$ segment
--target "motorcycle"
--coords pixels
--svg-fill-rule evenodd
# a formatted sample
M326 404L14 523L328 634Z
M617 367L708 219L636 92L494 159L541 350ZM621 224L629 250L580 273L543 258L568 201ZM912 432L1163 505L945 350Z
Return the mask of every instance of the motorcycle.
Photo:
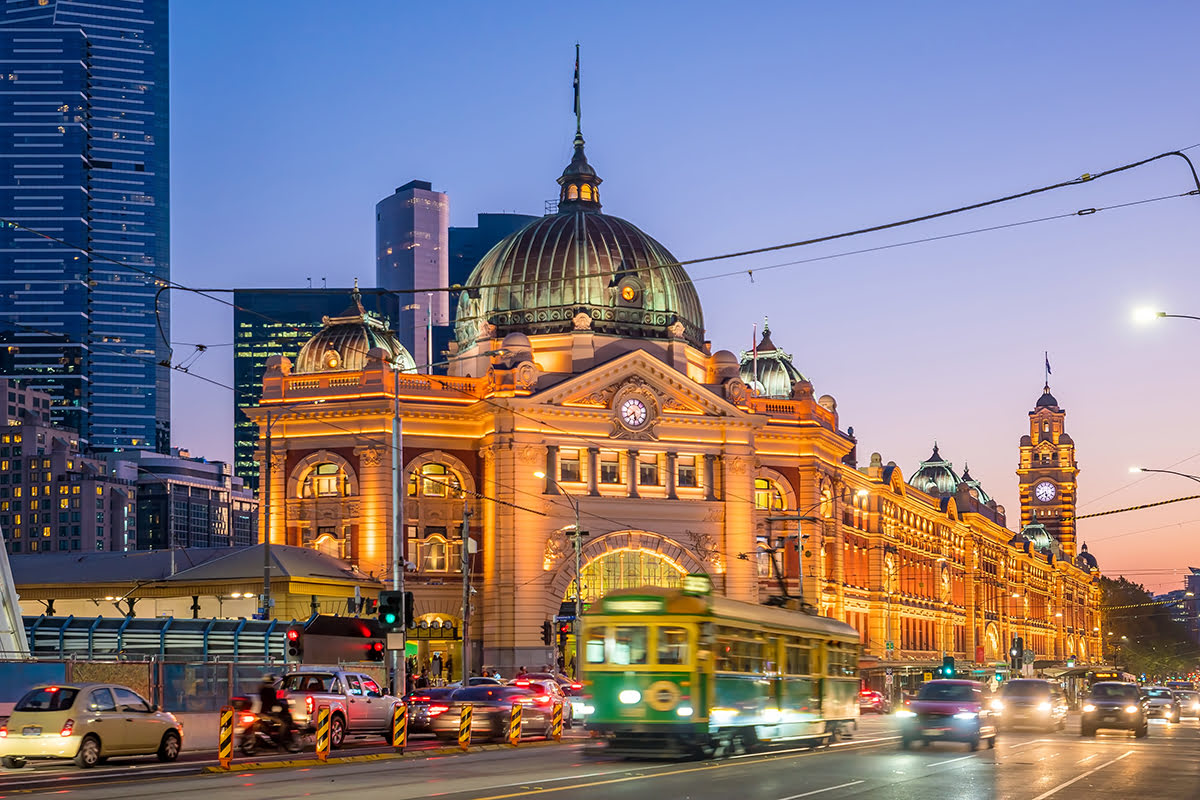
M294 724L286 729L279 718L273 715L265 715L251 711L247 703L241 708L237 708L238 720L241 730L238 746L243 755L252 756L261 749L272 749L278 752L296 753L301 751L302 745L298 729ZM282 701L286 705L287 700Z

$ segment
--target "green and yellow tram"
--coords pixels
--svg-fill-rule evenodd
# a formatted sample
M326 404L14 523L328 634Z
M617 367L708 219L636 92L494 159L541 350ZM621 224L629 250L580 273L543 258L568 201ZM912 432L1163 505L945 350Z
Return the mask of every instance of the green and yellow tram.
M608 752L621 755L714 755L751 749L760 743L787 740L808 740L815 744L835 740L857 717L859 635L853 627L826 617L731 600L702 592L651 587L612 592L585 614L583 631L585 679L594 710L586 724Z

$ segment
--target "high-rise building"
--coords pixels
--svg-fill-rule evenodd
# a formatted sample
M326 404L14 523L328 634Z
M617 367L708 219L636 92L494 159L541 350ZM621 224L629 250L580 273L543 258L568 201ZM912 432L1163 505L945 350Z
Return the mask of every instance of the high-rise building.
M167 294L159 292L169 278L168 4L163 0L109 0L87 3L74 0L13 0L0 9L0 173L0 208L9 224L0 229L0 375L18 377L41 386L53 396L51 411L56 422L78 430L82 443L98 450L169 447L169 310Z
M479 213L475 227L450 227L448 231L449 253L449 285L462 285L483 256L500 241L536 220L535 216L511 213ZM451 323L455 316L455 307L451 302Z
M441 361L439 341L448 342L450 337L449 295L446 291L426 293L419 289L448 287L449 252L448 237L449 201L444 193L433 191L430 182L415 180L397 188L394 194L376 204L376 287L399 293L399 317L397 321L397 334L402 344L413 356L420 370L426 371L429 364Z
M234 316L234 473L256 492L259 481L259 467L253 456L258 445L259 429L243 412L246 407L258 406L267 359L273 355L283 355L295 359L302 345L323 328L325 319L342 315L353 305L352 290L346 288L322 289L239 289L234 294L235 311ZM362 302L368 311L375 313L390 327L398 317L397 296L380 290L360 289Z

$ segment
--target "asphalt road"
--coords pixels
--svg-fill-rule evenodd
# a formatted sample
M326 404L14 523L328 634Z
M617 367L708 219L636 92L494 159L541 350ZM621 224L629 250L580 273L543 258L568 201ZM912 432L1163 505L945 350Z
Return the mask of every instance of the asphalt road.
M505 800L524 798L576 800L665 800L670 797L692 800L835 800L854 797L888 800L1110 800L1153 797L1189 799L1200 797L1200 725L1193 721L1173 726L1154 724L1149 738L1140 741L1121 733L1102 733L1097 739L1081 739L1076 718L1062 734L1004 732L996 749L969 753L963 745L942 744L901 752L886 719L866 719L854 739L817 752L781 746L769 752L716 761L670 763L613 761L585 757L580 741L449 756L233 772L229 774L140 778L130 770L96 785L72 784L67 793L81 799L119 797L131 800L169 796L183 800L210 800L210 796L242 796L262 800L302 797L333 798L351 793L356 800L438 797L447 800ZM5 779L0 798L19 788Z

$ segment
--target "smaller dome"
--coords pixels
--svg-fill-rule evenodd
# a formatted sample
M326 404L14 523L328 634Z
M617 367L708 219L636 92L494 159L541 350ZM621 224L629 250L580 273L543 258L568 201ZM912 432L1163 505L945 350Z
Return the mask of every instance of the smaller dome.
M952 462L942 459L936 441L930 458L922 462L909 480L908 484L931 495L938 496L946 496L955 494L958 486L963 480L953 471Z
M372 364L371 351L378 349L387 360L399 370L415 372L416 367L414 359L380 318L364 310L356 284L352 297L355 303L342 317L323 317L324 328L302 346L291 374L343 371L360 371Z
M961 477L962 482L964 483L976 494L972 494L983 503L986 504L991 501L991 497L983 488L978 480L973 479L969 472L969 466L964 462L964 471Z
M1080 550L1076 556L1075 561L1076 566L1086 572L1097 571L1099 570L1097 559L1089 552L1086 543L1081 545Z
M791 356L775 346L771 340L769 326L765 321L761 340L755 349L742 352L740 362L740 378L752 387L758 395L769 398L786 399L792 397L792 389L795 382L806 379L793 365Z
M1050 392L1048 384L1044 388L1043 393L1039 398L1036 404L1035 408L1058 408L1058 403L1055 397Z

